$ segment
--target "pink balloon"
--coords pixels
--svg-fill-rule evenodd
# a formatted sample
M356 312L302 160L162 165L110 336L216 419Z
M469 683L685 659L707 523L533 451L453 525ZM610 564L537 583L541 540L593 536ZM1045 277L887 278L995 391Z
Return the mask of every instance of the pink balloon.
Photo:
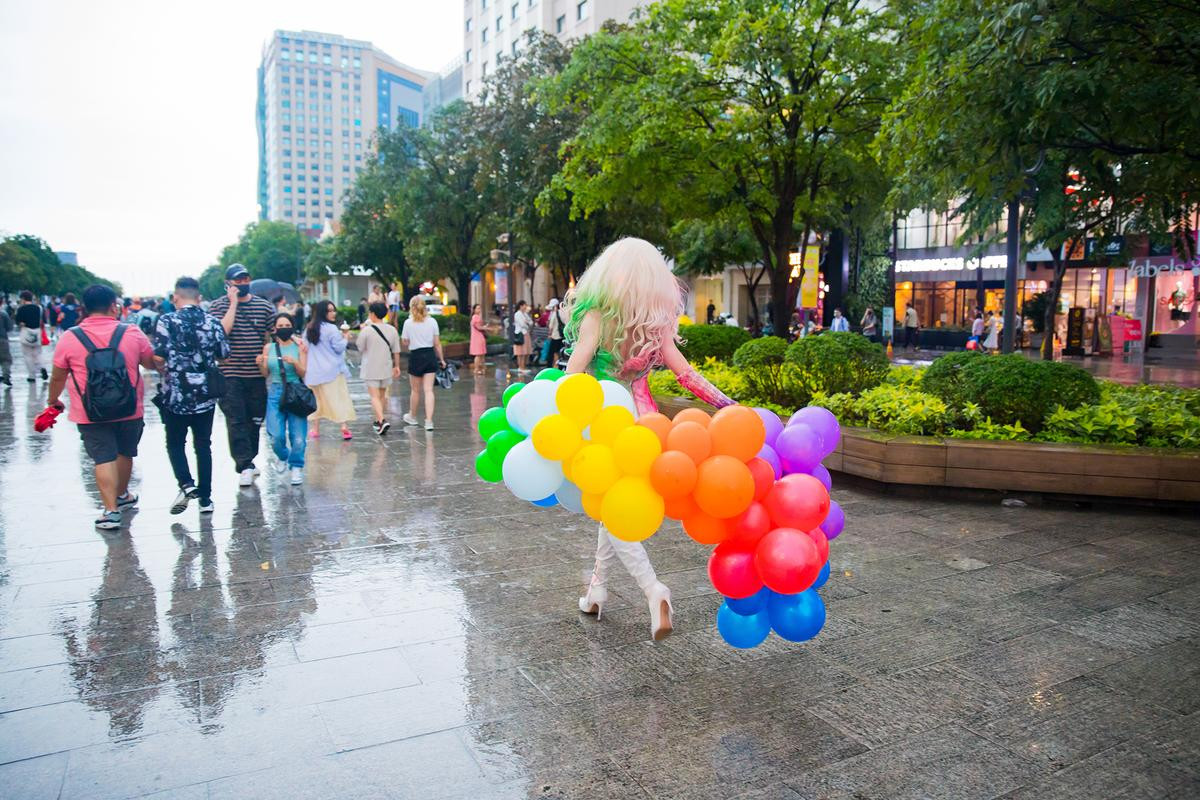
M712 551L708 565L708 574L715 589L726 597L737 599L749 597L762 589L763 583L759 577L755 568L755 556L753 550L739 543L733 542L723 542Z
M776 528L761 539L754 553L754 563L760 579L772 591L783 594L793 594L807 590L816 581L822 566L816 545L806 532L791 528Z
M768 462L772 467L774 471L776 480L780 479L783 475L783 470L781 461L775 449L770 445L764 445L756 456Z

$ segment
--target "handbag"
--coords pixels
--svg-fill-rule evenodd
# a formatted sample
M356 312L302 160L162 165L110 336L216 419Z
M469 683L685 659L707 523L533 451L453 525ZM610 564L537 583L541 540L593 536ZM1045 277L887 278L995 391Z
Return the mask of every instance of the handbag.
M525 334L522 332L515 332L513 335L513 340L514 344L519 345L523 345L525 341Z
M25 327L20 330L20 342L25 345L38 345L40 342L39 330Z
M435 383L443 388L448 389L452 387L453 383L459 380L458 370L460 366L460 362L454 361L446 361L444 367L439 367L435 375Z
M50 344L50 340L43 324L40 328L40 342L42 346L46 346Z
M279 402L280 409L290 414L306 418L314 413L317 409L317 402L314 394L310 388L302 382L288 382L286 374L286 366L282 359L281 349L277 341L274 345L278 362L283 390Z

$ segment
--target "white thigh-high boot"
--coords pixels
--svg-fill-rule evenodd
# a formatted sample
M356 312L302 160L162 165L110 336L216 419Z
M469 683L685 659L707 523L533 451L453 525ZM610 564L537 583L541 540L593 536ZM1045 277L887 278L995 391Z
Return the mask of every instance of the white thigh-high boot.
M602 524L599 529L594 569L585 595L579 599L579 607L582 612L589 614L595 614L599 620L602 614L602 608L607 599L606 583L611 566L617 559L617 554L612 544L612 540Z
M651 618L651 638L659 641L672 631L670 590L659 582L644 546L638 542L628 542L613 536L601 525L599 533L597 556L598 569L603 557L606 570L612 559L611 552L618 558L646 595Z

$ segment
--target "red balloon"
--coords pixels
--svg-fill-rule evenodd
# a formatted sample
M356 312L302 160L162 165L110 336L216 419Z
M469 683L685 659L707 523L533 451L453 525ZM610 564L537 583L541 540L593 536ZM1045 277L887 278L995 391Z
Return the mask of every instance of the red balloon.
M782 594L795 594L806 590L812 586L819 574L824 562L820 560L816 545L805 531L783 527L771 531L760 540L755 550L755 567L763 583L773 591Z
M795 473L783 477L775 483L763 502L776 527L786 527L806 531L818 526L825 518L829 510L830 500L828 492L820 481L811 475Z
M774 469L768 461L758 457L754 457L745 463L750 470L754 479L755 487L754 500L761 503L775 483L775 476Z
M765 507L760 503L754 501L746 511L728 521L730 540L739 542L747 546L753 546L772 529L772 523L770 517Z
M829 559L829 546L827 537L821 529L818 527L807 531L807 534L812 540L817 549L820 563L823 564Z
M720 543L713 551L708 562L708 574L715 589L724 596L736 599L747 598L762 589L763 583L757 573L754 563L754 553L752 549L733 542Z

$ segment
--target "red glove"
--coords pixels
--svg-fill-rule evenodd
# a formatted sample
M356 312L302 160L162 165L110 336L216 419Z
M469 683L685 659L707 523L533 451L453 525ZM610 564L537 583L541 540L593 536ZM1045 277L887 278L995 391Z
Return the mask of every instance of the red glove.
M55 425L57 418L64 409L62 402L49 406L35 418L34 427L36 432L44 432Z

